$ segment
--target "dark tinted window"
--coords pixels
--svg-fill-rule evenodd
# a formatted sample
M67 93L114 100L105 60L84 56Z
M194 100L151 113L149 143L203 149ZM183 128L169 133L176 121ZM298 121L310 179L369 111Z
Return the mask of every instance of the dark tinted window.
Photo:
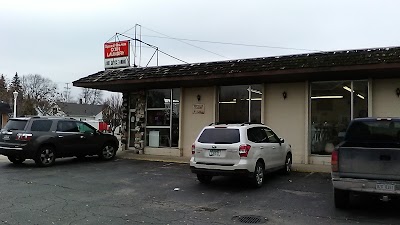
M220 128L216 128L214 129L205 129L201 135L198 140L198 142L203 143L226 144L237 143L240 141L240 137L239 130L237 129Z
M45 132L50 131L51 125L52 125L52 121L50 120L35 120L32 122L31 131L40 131Z
M12 119L10 120L9 120L4 128L6 130L24 130L25 126L27 122L27 120L20 120Z
M263 143L268 142L268 140L265 131L264 132L263 128L257 127L252 128L248 129L247 133L248 137L249 140L256 143Z
M78 126L77 126L76 122L72 121L59 121L57 125L57 131L64 132L79 132Z
M380 121L354 121L349 127L347 131L345 139L350 141L355 140L362 141L360 140L371 141L393 141L400 142L400 122L396 121L390 121L384 120Z

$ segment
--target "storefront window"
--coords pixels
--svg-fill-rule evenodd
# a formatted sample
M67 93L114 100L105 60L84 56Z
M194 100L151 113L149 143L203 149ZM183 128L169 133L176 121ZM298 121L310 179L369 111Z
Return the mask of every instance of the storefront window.
M354 92L353 97L354 107L353 114L353 118L357 118L368 117L368 81L354 81L353 84L353 88Z
M368 116L368 102L367 98L368 94L368 81L335 81L331 82L316 82L311 84L311 137L311 154L328 155L332 152L335 146L340 143L350 121L354 118Z
M219 122L224 123L232 123L255 122L261 122L261 111L262 89L262 85L240 85L236 86L224 86L220 87L219 92Z
M148 91L147 98L146 123L146 146L153 147L178 147L179 135L179 118L180 96L180 89L159 89Z

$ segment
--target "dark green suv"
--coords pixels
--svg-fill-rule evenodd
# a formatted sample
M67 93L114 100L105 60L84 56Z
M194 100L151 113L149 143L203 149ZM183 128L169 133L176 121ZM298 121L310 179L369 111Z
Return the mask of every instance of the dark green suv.
M96 155L105 160L109 160L114 158L118 149L119 143L116 137L109 134L105 134L100 132L90 125L84 122L73 119L60 117L49 118L45 117L31 117L29 118L16 118L10 119L0 133L0 154L7 156L9 160L15 164L23 163L27 159L33 159L39 166L50 166L54 164L56 158L69 157L77 157L82 158L89 155Z

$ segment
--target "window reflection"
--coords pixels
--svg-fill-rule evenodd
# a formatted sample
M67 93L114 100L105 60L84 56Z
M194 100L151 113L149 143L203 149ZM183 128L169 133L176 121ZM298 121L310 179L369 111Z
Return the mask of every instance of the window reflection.
M171 89L156 89L154 90L150 90L148 91L147 100L147 108L168 108L170 107L171 93Z
M261 111L262 89L262 85L238 85L236 86L221 86L219 92L219 122L226 123L232 123L255 122L261 122ZM249 106L250 108L250 117L249 114Z

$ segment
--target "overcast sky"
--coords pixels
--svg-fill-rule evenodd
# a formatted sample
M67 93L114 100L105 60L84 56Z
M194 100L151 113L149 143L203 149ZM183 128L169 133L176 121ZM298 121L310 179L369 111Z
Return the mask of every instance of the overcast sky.
M10 78L17 72L21 75L38 73L51 79L60 86L104 69L103 44L117 32L122 33L138 24L142 25L141 32L141 39L180 59L190 63L245 58L304 53L319 50L323 51L394 46L400 46L400 16L398 12L400 1L337 0L333 1L309 0L277 1L255 0L251 1L219 0L133 0L116 0L112 1L98 0L50 0L20 1L0 0L0 73ZM194 42L186 42L212 52L208 52L191 46L176 40L158 38L165 35L177 38L290 48L290 49L251 47ZM153 53L152 49L142 47L142 58L137 57L137 64L145 67ZM159 65L176 64L181 62L163 55L159 54ZM134 28L125 34L134 37ZM152 60L149 65L156 65L156 61Z

